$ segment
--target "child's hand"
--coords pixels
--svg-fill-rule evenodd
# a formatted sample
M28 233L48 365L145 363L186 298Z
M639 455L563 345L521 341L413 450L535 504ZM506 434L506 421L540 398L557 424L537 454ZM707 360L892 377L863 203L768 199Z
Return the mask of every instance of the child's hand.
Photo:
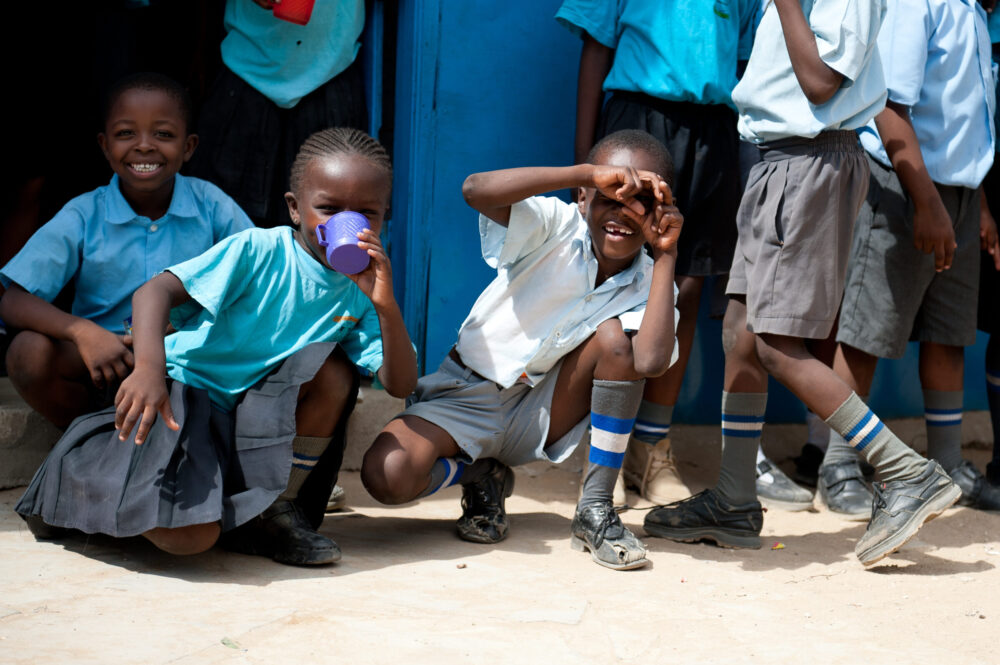
M367 251L370 258L369 264L362 272L346 276L354 281L376 307L391 305L394 301L392 282L391 265L379 238L377 234L369 228L358 234L359 240L359 247Z
M645 241L649 244L654 253L654 259L657 252L669 253L676 256L677 246L683 223L683 217L676 206L661 203L656 206L650 215L646 216L641 226Z
M986 250L992 257L995 269L1000 271L1000 238L998 238L998 232L996 223L988 207L984 205L981 206L980 221L980 231L981 249Z
M126 378L134 366L134 358L131 348L131 335L117 335L95 324L81 326L73 338L85 365L95 386L99 388L114 384Z
M936 205L930 207L922 206L916 206L914 212L914 243L918 250L927 254L934 253L935 268L938 272L949 269L952 264L954 252L957 246L950 216L938 197Z
M167 427L176 431L180 427L173 416L165 380L162 371L147 369L138 369L122 382L115 399L115 428L119 431L119 440L126 441L138 421L135 439L136 446L142 444L155 421L158 412L162 418Z
M635 213L637 222L639 217L649 214L658 202L670 205L674 202L669 188L658 174L647 171L640 171L630 166L626 167L599 165L594 167L593 178L594 186L606 197L621 203L625 209ZM641 196L645 192L653 196Z

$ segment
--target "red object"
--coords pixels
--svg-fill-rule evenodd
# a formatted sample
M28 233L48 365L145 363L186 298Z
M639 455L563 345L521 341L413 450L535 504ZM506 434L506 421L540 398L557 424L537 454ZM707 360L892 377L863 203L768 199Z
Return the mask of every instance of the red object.
M314 5L315 0L283 0L278 4L274 5L273 10L273 15L277 18L291 22L300 25L305 25L309 22Z

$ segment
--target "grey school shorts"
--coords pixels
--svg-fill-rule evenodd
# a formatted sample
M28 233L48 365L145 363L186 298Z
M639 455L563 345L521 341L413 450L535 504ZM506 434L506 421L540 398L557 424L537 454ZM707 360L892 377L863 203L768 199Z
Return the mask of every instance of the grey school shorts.
M937 185L937 189L953 223L957 245L951 269L935 273L933 254L925 254L915 247L913 239L913 204L904 191L895 172L870 158L871 184L856 225L837 341L882 358L897 358L903 356L908 340L926 341L953 346L967 346L975 343L979 278L979 191L967 188Z
M756 334L774 334L794 337L823 339L828 336L835 321L842 296L853 224L868 187L868 165L854 131L829 131L811 139L792 139L772 144L761 150L762 160L752 167L737 218L739 238L727 289L729 295L746 295L748 330Z
M545 444L548 435L550 409L561 362L554 367L533 387L519 382L505 389L457 363L447 355L438 370L419 379L410 403L401 415L417 416L442 428L452 436L469 461L484 458L494 458L512 467L538 460L546 460L556 463L565 460L586 437L590 418L584 418L566 434L547 448Z

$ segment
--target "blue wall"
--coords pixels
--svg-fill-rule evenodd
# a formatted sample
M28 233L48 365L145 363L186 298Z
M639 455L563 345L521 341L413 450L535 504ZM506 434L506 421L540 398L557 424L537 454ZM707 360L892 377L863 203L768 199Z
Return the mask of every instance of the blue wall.
M399 2L394 155L396 174L392 219L388 231L396 287L425 371L433 371L455 340L457 331L476 297L494 275L481 259L476 216L460 195L463 179L472 172L517 166L571 163L575 110L576 75L581 42L552 19L560 0L510 0L501 3L490 0L403 0ZM679 423L718 423L723 361L720 340L721 322L709 320L704 307L676 418ZM921 402L913 348L902 361L882 361L874 383L872 404L883 417L920 414ZM984 409L983 339L967 354L966 407ZM768 411L769 422L800 421L804 415L801 403L773 381Z

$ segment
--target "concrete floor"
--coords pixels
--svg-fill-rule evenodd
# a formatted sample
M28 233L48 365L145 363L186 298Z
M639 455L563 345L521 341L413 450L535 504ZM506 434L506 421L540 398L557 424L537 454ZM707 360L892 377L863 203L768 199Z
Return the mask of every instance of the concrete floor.
M512 536L496 547L466 543L455 537L453 523L460 512L458 487L401 509L378 506L365 493L355 472L342 474L351 509L329 516L321 529L345 550L342 563L307 570L216 550L189 558L172 558L139 539L121 543L105 537L81 537L57 543L36 542L12 510L20 490L0 491L0 664L53 663L507 663L810 662L996 663L1000 628L1000 516L954 508L924 528L904 551L867 571L854 559L853 546L865 527L822 512L767 512L761 551L737 551L645 538L653 565L638 571L614 572L569 549L569 526L578 487L578 473L533 465L518 470L516 494L508 503ZM713 461L681 465L686 482L696 490L714 475ZM640 533L644 509L624 512L623 519ZM982 466L986 451L972 449L971 456Z

